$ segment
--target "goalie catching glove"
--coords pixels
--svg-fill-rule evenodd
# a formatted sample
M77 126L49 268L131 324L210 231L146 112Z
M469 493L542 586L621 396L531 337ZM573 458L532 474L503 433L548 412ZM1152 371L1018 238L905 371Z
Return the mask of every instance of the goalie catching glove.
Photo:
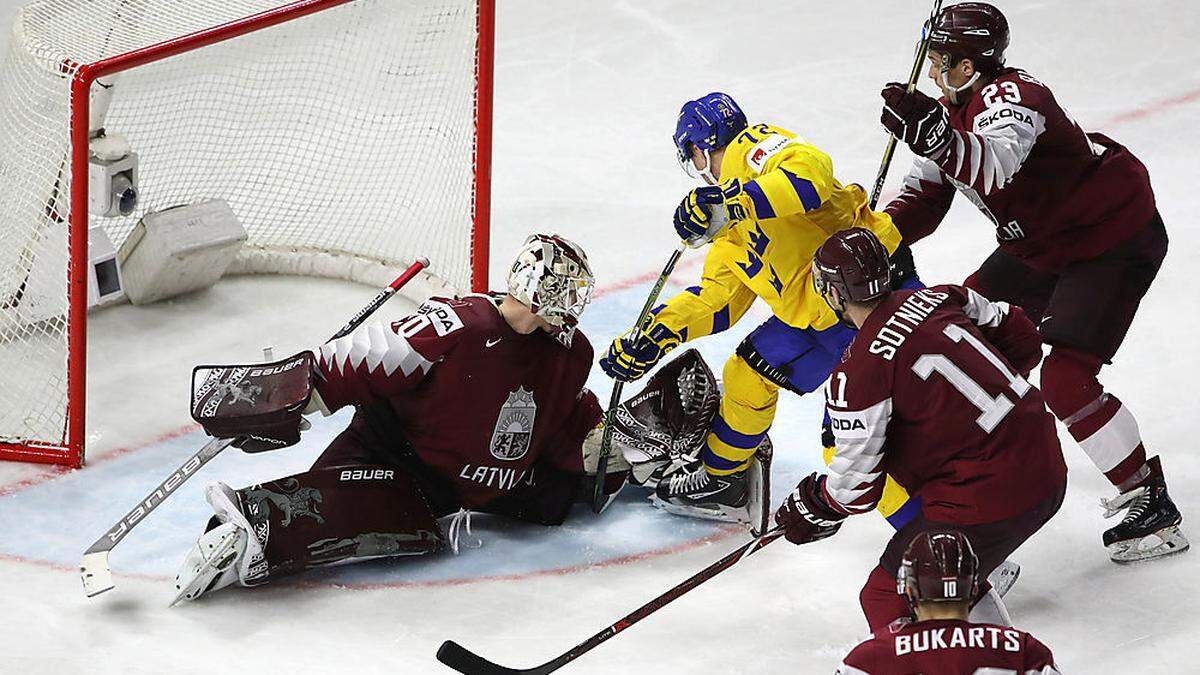
M632 467L632 481L638 484L653 487L661 480L681 468L693 468L698 462L698 452L718 410L721 395L714 375L696 349L689 349L666 365L652 376L642 391L618 406L614 416L612 438L615 450L619 450Z
M236 438L234 445L249 453L283 448L296 444L307 425L302 415L311 402L319 404L313 385L314 355L310 352L302 352L282 360L263 364L224 366L198 366L193 370L191 407L193 419L201 425L209 435L219 438Z

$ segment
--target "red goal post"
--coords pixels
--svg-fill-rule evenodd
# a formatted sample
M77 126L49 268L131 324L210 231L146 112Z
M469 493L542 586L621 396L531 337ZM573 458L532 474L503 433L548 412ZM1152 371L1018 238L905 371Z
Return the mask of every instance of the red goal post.
M303 0L292 2L271 2L267 0L239 0L246 5L271 5L257 12L190 31L132 49L87 62L74 60L67 54L58 55L62 77L70 76L69 128L68 175L64 181L62 168L52 187L53 197L45 201L36 246L45 246L46 232L63 225L67 228L65 304L63 313L34 321L22 316L20 304L32 272L23 268L11 277L25 276L15 291L0 287L8 296L0 296L0 353L23 340L52 344L61 332L65 360L64 407L61 414L26 413L26 420L37 418L39 429L25 435L0 415L0 459L79 466L83 464L86 403L86 361L89 263L88 248L89 228L98 227L96 214L89 215L89 142L93 136L91 102L96 81L186 54L202 53L203 48L295 22L347 5L372 5L376 0ZM453 263L454 269L444 270L446 281L460 290L486 291L488 277L494 28L494 0L433 0L403 4L390 1L387 10L409 11L411 6L430 5L429 14L419 18L437 26L461 19L456 6L473 6L473 53L468 55L473 65L469 129L469 176L463 189L468 191L469 238L444 244L462 253L462 260ZM402 250L406 241L383 253L373 249L359 251L339 240L326 245L309 239L325 235L305 232L305 242L294 244L276 241L258 246L252 222L245 227L251 234L251 243L265 251L278 248L283 256L311 253L340 260L346 257L359 257L372 266L381 265L400 268L427 250ZM422 95L431 97L421 103L436 109L436 84L425 81L437 77L437 67L388 63L387 68L397 68L398 78L411 77ZM302 273L358 279L356 273L340 270L315 271L307 262L302 268L275 269L274 264L252 264L244 271ZM196 0L109 0L108 5L148 5L139 21L154 22L153 8L176 3L194 8ZM389 176L361 176L374 181L371 196L386 189L389 181L402 185L417 173L406 169ZM308 40L321 44L339 37L310 32L312 17L301 35L274 34L278 39L294 43ZM24 250L1 260L33 268L49 256ZM14 376L55 379L58 373L3 373L4 362L0 361L0 387L9 386ZM381 35L379 40L341 46L337 49L388 50L387 36ZM67 11L79 0L43 0L30 4L41 11L60 3ZM357 110L333 112L330 122L342 122L355 117ZM40 404L33 389L17 387L32 408ZM69 209L64 209L57 196L64 182L69 184ZM416 222L397 225L433 233L432 223ZM258 94L258 89L237 92L238 84L221 83L244 97ZM43 43L36 44L39 60L54 52ZM224 197L189 186L185 194ZM19 247L18 236L7 237L9 243L0 243L0 247ZM305 91L294 94L297 106L306 106ZM21 110L8 110L0 124L8 123ZM121 238L128 233L127 229L117 231L113 239L119 247ZM265 239L283 237L274 230L264 233ZM11 231L0 215L0 226L6 234ZM373 245L372 233L365 232L362 239ZM202 58L189 66L193 70L204 65ZM0 96L19 97L19 93L0 91ZM345 183L353 183L355 175L341 176ZM418 37L437 32L423 28ZM376 118L367 123L377 127L382 121ZM398 127L395 135L412 133ZM209 0L224 5L234 0ZM15 169L0 165L10 176ZM151 169L149 160L143 166L143 173ZM321 162L320 153L316 151L314 162ZM197 171L198 180L202 182L204 171ZM124 84L117 84L115 98ZM291 187L293 181L279 180ZM433 254L435 268L440 261ZM24 351L11 358L19 360ZM16 99L9 108L21 103ZM14 39L23 33L14 31ZM56 353L48 361L56 361ZM446 32L461 31L461 27ZM363 215L352 211L348 215Z

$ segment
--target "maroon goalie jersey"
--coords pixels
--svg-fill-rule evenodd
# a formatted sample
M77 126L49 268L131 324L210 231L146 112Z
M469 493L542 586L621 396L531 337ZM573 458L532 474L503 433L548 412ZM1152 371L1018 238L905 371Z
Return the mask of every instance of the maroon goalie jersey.
M890 475L912 494L921 496L925 518L938 522L962 525L990 523L1017 516L1064 486L1066 470L1053 419L1046 410L1040 391L1024 378L1041 359L1041 336L1019 308L989 301L968 288L950 285L890 293L870 314L825 387L836 447L825 485L827 503L850 514L872 510L882 495L885 475Z
M537 484L537 467L545 464L564 473L582 473L582 441L601 418L601 408L594 394L585 388L594 350L578 330L569 349L540 329L529 334L517 334L500 314L493 297L473 294L460 299L432 298L414 314L389 326L375 324L319 348L317 390L329 412L350 405L387 401L407 439L420 459L454 489L463 508L481 508L515 489Z
M957 620L932 620L915 623L897 621L853 649L838 668L836 675L963 675L1012 673L1018 675L1059 675L1051 651L1030 634L1013 628L986 624L974 624Z
M1008 68L961 105L948 106L953 138L942 154L931 159L917 157L900 195L885 208L909 244L931 233L946 215L957 188L995 224L999 247L1037 269L1054 272L1075 261L1094 258L1147 225L1155 211L1155 200L1146 168L1128 149L1103 135L1084 132L1055 99L1049 88L1022 70Z

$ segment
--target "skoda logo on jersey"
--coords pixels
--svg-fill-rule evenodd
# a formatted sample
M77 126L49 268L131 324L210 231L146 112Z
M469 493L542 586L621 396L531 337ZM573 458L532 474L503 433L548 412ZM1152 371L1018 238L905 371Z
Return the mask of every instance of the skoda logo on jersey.
M498 459L508 461L518 460L526 455L530 447L536 414L536 403L531 392L520 386L516 391L509 394L499 413L497 422L491 439L490 448L491 454Z

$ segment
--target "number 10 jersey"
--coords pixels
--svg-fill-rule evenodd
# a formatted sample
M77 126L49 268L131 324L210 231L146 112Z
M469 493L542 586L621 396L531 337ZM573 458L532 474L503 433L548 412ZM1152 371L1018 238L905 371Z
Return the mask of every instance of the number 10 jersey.
M886 474L922 500L926 519L965 526L1008 519L1032 507L1064 484L1066 471L1055 426L1039 391L1024 378L1041 359L1041 337L1020 308L989 301L970 289L946 284L922 290L892 292L869 316L826 385L826 398L836 442L836 453L830 465L825 495L829 504L851 514L873 509L881 494Z

